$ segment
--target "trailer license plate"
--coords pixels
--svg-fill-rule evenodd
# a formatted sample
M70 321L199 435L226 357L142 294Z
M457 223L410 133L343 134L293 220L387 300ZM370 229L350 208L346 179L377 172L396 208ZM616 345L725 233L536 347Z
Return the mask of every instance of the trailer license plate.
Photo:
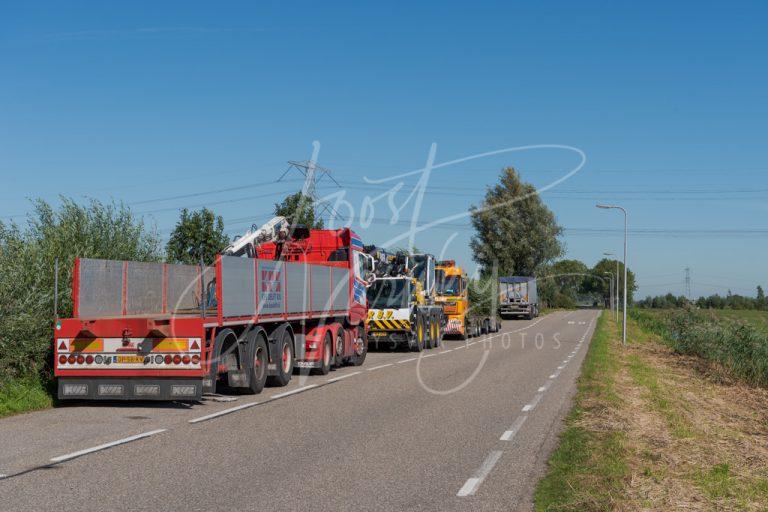
M122 364L140 364L144 362L144 356L128 355L118 355L117 358L117 363Z
M389 334L386 332L372 332L371 335L375 337L385 337Z

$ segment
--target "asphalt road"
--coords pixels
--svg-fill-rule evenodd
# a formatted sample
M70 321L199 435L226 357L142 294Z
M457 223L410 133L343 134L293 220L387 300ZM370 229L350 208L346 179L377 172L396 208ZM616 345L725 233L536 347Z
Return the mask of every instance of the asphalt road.
M294 377L289 387L266 388L261 395L240 397L230 402L207 400L199 404L77 404L0 420L0 491L0 510L285 510L531 510L534 485L545 469L547 456L554 447L575 390L575 381L594 328L597 311L556 312L532 321L505 321L501 332L463 342L447 340L442 348L421 353L397 352L370 353L364 366L342 368L326 376Z

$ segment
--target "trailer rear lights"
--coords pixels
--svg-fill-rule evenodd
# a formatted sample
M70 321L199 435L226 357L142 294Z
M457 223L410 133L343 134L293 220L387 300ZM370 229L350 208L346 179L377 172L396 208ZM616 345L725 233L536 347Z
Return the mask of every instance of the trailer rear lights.
M92 364L94 361L94 357L91 355L87 355L85 359L86 364Z
M165 357L164 355L164 362L166 365L170 365L172 362L172 358L170 355L166 355Z
M187 365L189 364L191 360L189 355L184 355L183 357L182 355L182 360L183 364Z
M171 396L179 397L182 396L196 396L197 392L196 385L171 385Z
M60 355L58 359L60 365L62 365L67 363L67 356L65 355Z
M181 356L177 355L176 355L174 356L173 357L173 364L177 365L181 364Z
M81 355L78 355L77 358L77 364L84 364L85 360L85 357Z
M66 396L86 396L88 393L88 388L87 384L63 384L63 394Z
M74 364L76 361L76 357L73 355L69 355L67 359L67 362L70 364Z
M100 355L96 355L98 356L95 356L95 363L98 364L102 364L104 361L104 357Z
M200 362L200 356L196 355L193 355L191 359L191 363L195 365L199 364Z
M156 355L154 361L155 359L155 364L162 364L164 360L164 357L161 355Z

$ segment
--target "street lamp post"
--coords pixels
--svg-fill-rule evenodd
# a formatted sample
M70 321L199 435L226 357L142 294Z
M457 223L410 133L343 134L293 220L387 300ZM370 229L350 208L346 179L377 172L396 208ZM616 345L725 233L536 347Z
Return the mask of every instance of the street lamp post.
M596 207L604 209L617 209L622 211L624 215L624 262L623 260L624 268L623 291L623 319L622 340L622 344L626 346L626 340L627 328L626 324L627 310L627 233L627 228L628 224L627 219L627 211L623 207L616 205L597 204Z
M610 307L608 308L612 311L614 308L615 301L614 296L614 276L613 272L605 271L604 274L610 276L609 289L609 297L610 295L609 303Z
M616 270L615 274L616 278L615 283L615 291L614 295L615 299L615 317L617 324L619 320L618 314L619 310L618 304L619 288L619 263L617 258L616 261ZM604 256L615 256L615 254L611 252L604 252Z

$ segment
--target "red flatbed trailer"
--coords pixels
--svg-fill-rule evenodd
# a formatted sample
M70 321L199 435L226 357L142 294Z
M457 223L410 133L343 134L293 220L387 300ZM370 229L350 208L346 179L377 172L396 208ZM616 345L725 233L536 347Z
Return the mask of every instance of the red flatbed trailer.
M333 365L362 364L368 349L363 325L367 314L365 275L370 266L360 238L348 228L336 230L310 230L305 238L265 243L253 247L253 258L219 255L212 267L86 259L76 259L73 282L74 318L57 320L54 338L55 366L59 399L201 400L203 393L230 388L258 394L268 379L279 385L288 384L294 369L305 368L326 374Z

